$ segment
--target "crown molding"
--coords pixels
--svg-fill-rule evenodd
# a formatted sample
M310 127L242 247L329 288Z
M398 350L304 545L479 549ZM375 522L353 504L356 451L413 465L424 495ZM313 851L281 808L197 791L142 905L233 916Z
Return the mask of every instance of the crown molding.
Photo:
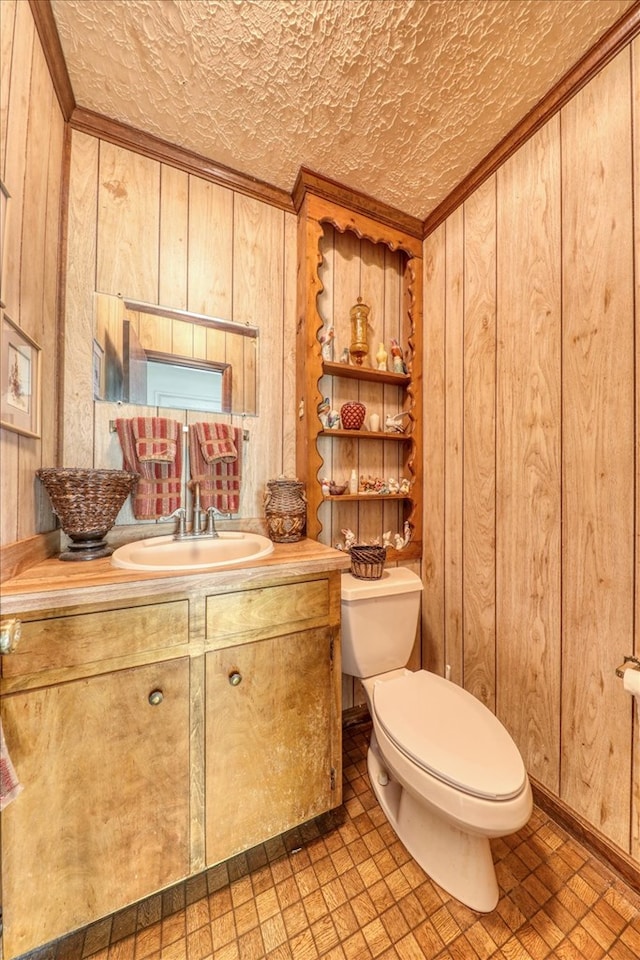
M302 166L299 172L292 193L293 206L298 213L307 193L309 193L376 220L417 239L422 239L423 224L421 220L382 202L364 193L359 192Z
M268 203L287 212L293 212L291 197L286 191L212 161L205 157L123 123L81 107L75 107L70 119L70 126L74 130L88 134L203 178L240 193Z
M50 0L29 0L29 4L44 55L64 120L69 120L76 105L74 96L56 25L51 6Z
M299 211L307 192L371 217L421 240L429 235L610 61L640 33L640 0L636 1L627 11L522 120L423 221L307 168L301 167L291 195L286 191L212 161L205 157L122 123L76 105L51 5L49 0L28 0L63 116L73 129L98 137L275 206L287 212Z
M429 235L487 179L554 115L613 58L640 33L640 0L638 0L561 79L523 119L424 220L424 238Z

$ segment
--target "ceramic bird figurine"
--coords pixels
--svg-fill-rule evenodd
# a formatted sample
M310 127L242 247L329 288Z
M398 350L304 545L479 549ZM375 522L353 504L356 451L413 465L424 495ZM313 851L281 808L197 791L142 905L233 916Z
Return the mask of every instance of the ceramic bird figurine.
M328 426L328 418L331 408L331 403L329 397L326 397L318 403L317 410L317 414L324 428Z
M407 410L394 415L388 415L385 420L385 431L393 433L401 433L405 430L402 425L402 419L410 414Z

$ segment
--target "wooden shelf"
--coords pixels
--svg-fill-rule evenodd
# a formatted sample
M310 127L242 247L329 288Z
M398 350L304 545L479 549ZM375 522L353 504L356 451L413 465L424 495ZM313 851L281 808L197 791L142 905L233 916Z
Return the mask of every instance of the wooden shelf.
M322 375L335 376L350 379L362 380L405 387L411 383L411 376L407 374L400 374L388 371L381 371L374 368L334 362L322 361Z
M330 501L366 501L375 502L413 500L411 493L405 494L386 494L366 493L362 492L357 494L323 495L323 500Z
M420 559L422 544L422 280L423 276L422 245L398 227L327 200L307 185L298 199L298 323L296 329L296 474L307 486L307 536L329 543L340 539L342 527L351 527L368 541L393 527L394 536L410 525L412 540L405 550L387 552L389 563ZM407 348L408 372L400 373L322 359L318 331L330 323L335 326L335 345L349 343L351 308L360 291L365 300L370 296L373 316L370 346L394 337ZM348 493L324 497L318 478L326 474L335 477L349 476L354 466L358 475L401 475L411 480L409 494ZM381 431L324 429L317 413L320 392L331 397L331 404L337 410L356 396L370 410L379 410ZM386 416L405 413L410 417L400 424L410 432L385 432ZM385 296L386 276L393 277L393 295ZM381 503L381 509L368 509L366 503ZM333 379L319 387L323 377Z
M318 436L324 436L332 438L336 437L361 440L387 440L404 442L412 439L412 434L379 431L375 432L360 430L330 429L318 430Z

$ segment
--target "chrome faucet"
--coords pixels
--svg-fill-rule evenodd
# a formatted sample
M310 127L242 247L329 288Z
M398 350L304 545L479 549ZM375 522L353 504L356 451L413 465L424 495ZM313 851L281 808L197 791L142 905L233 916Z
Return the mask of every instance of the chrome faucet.
M216 508L211 506L206 511L202 509L200 495L200 482L195 482L193 486L193 507L191 529L187 532L186 525L186 511L184 507L180 507L168 516L159 518L163 520L178 518L178 528L174 534L174 540L187 540L199 538L219 538L215 525L215 518ZM206 515L206 525L203 527L203 519Z

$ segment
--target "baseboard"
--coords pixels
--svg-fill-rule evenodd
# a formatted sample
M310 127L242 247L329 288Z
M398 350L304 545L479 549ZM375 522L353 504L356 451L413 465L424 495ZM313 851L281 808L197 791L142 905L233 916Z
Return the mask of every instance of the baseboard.
M7 581L37 563L56 555L60 552L60 530L57 529L46 533L40 534L0 547L0 583Z
M606 837L542 785L530 778L535 803L557 823L602 860L628 884L636 891L640 893L640 864L614 844Z
M343 710L342 715L342 723L343 729L351 729L366 723L370 723L370 717L367 705L363 704Z

